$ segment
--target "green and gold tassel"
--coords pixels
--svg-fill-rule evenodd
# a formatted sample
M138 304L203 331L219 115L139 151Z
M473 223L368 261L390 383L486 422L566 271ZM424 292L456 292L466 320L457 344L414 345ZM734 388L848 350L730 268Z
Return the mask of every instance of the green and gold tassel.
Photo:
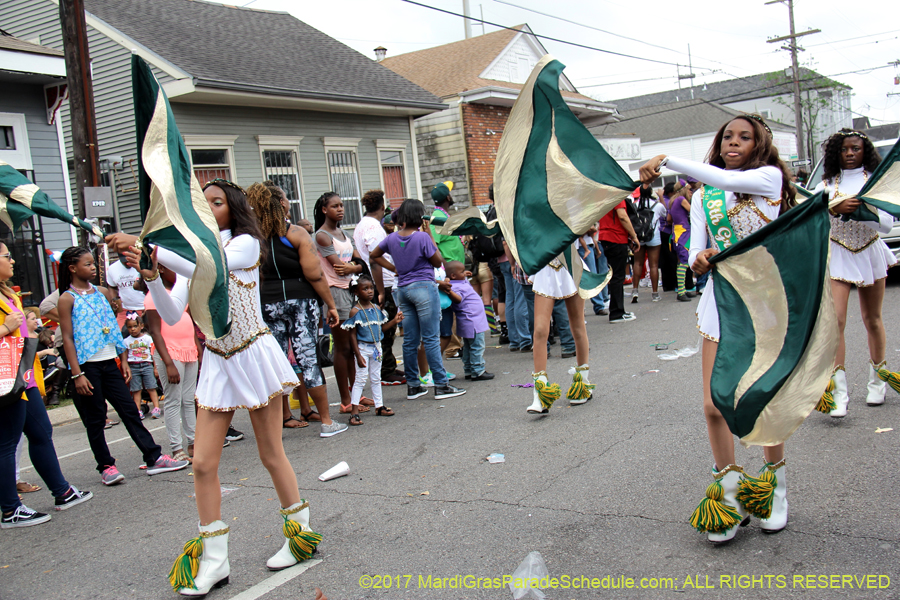
M588 384L584 383L582 373L576 370L573 377L573 381L567 393L567 398L571 400L587 399L591 397L595 384Z
M283 528L284 536L288 539L291 552L298 561L309 560L313 555L317 546L323 539L321 535L310 531L303 531L301 524L291 520L287 515L283 517L285 521Z
M879 364L873 366L878 376L882 381L887 383L894 391L900 393L900 373L889 371L886 367L886 361L883 361Z
M722 503L724 492L721 484L717 479L706 488L706 497L700 503L691 516L689 522L699 532L721 533L737 525L741 519L735 508Z
M196 589L194 578L196 577L199 567L199 559L203 551L203 541L201 537L197 537L186 542L183 548L183 552L175 561L169 575L169 581L175 591L183 588L190 589Z
M835 384L833 378L828 381L829 382L824 393L815 407L816 410L822 413L829 413L836 408L836 403L833 396L833 393L835 389Z
M768 463L762 468L760 478L751 477L744 474L739 482L736 498L750 514L761 519L768 519L771 515L775 489L777 485L777 479L774 473L769 468L772 463Z
M559 384L552 384L546 383L540 379L536 379L534 384L541 404L544 409L549 409L555 401L559 399L561 395L561 388Z

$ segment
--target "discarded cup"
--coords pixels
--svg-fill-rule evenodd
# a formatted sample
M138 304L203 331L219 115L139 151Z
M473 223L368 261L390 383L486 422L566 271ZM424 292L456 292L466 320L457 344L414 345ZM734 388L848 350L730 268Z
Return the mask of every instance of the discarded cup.
M501 463L505 462L505 458L504 454L498 453L491 453L487 458L488 462L492 464Z
M349 474L349 465L344 461L342 461L320 475L318 479L323 482L345 476Z

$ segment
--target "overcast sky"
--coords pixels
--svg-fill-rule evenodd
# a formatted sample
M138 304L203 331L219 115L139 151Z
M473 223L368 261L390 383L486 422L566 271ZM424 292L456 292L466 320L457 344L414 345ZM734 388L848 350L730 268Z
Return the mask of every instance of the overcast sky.
M782 43L768 44L766 39L789 33L788 10L785 4L765 5L763 0L665 2L661 0L470 0L472 16L507 26L525 23L537 34L643 58L686 65L679 72L687 74L689 43L697 84L789 68L790 53L775 49ZM900 121L900 86L893 83L900 70L886 63L900 59L900 4L892 0L880 2L876 12L862 10L876 2L840 2L836 0L796 0L795 5L795 30L819 29L823 32L801 38L801 64L853 87L851 106L856 116L869 116L873 125ZM326 1L256 0L252 2L233 1L227 3L287 12L372 58L375 46L384 45L391 56L464 39L463 19L397 0L330 0ZM581 92L602 100L608 100L677 88L677 66L621 57L542 39L547 51L567 65L565 72ZM462 13L463 0L418 0L423 4ZM482 24L473 22L473 34L482 34ZM488 34L498 28L484 25Z

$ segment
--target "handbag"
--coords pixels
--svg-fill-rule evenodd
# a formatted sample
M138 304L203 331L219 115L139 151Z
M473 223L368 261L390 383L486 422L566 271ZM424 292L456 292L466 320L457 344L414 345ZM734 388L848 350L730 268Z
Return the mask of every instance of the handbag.
M17 337L9 335L0 340L0 408L4 408L21 399L23 393L29 381L34 379L34 363L38 345L38 339Z
M320 368L324 368L333 366L334 350L334 344L332 334L325 334L319 336L316 343L316 352L317 358Z

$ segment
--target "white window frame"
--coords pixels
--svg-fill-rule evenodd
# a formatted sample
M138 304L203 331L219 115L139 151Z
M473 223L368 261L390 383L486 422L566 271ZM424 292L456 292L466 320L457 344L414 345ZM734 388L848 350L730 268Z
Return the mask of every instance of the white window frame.
M231 181L237 183L238 178L234 158L234 143L239 136L221 135L205 135L185 134L183 137L191 164L192 173L194 168L192 156L192 150L226 150L226 162L229 168L231 176Z
M409 172L407 158L407 147L409 144L409 140L389 139L376 139L375 141L378 164L378 170L381 188L383 191L385 188L381 156L381 151L399 151L401 155L401 165L403 169L405 193L406 198L411 198L409 180Z
M333 189L333 182L330 163L328 156L329 152L352 152L359 193L359 198L353 201L357 203L360 219L364 214L361 202L363 191L361 173L359 165L359 151L358 146L362 138L323 137L323 141L325 158L325 164L329 189ZM355 228L356 224L350 224L341 226L344 228L351 229ZM346 202L347 198L341 198Z
M300 151L299 146L304 136L256 135L257 142L258 142L262 173L263 179L269 179L265 163L264 153L267 151L292 151L295 157L298 182L298 188L300 196L299 201L300 212L302 218L306 218L307 211L305 205L306 201L306 197L303 179L303 173L300 158Z
M33 166L25 118L25 114L15 113L0 113L0 126L8 127L12 127L16 146L16 150L0 150L0 158L18 170L24 170L33 171Z

